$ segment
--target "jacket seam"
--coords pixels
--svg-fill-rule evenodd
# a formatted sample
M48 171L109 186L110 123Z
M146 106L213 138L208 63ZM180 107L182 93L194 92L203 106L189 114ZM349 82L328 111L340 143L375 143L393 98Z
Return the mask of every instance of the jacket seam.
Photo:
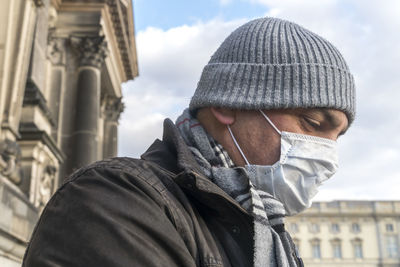
M173 195L173 193L164 185L165 190L161 191L160 193L163 199L166 203L166 207L172 215L173 222L172 222L175 226L175 228L181 237L182 239L182 235L184 227L182 225L180 218L177 213L173 207L176 207L175 201L172 200L170 196L168 196L166 192L168 192ZM165 174L170 178L172 179L177 175L165 169L158 164L150 161L145 161L147 162L154 167L166 173ZM171 181L176 184L173 180Z

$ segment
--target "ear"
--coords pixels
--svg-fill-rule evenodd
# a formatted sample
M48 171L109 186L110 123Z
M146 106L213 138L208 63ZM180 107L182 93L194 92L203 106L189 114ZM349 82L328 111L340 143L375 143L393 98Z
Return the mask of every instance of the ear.
M211 111L215 118L222 124L226 125L230 125L234 123L235 121L235 111L231 109L219 107L210 107Z

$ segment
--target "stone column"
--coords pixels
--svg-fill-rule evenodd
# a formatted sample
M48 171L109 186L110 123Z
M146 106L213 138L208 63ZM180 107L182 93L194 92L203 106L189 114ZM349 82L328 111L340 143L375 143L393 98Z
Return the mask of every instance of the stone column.
M51 135L54 140L58 146L61 146L60 135L60 126L62 122L62 106L64 94L65 82L65 67L66 63L65 46L65 39L56 37L50 36L48 41L47 56L51 63L52 63L52 67L50 69L50 83L49 96L48 103L51 114L55 124L52 128Z
M112 97L108 96L109 97L105 97L105 108L104 113L105 117L104 126L103 157L108 158L117 156L118 148L118 122L120 115L124 109L124 105L121 98Z
M70 42L79 53L79 62L77 86L76 114L75 121L75 129L73 133L73 139L74 149L72 161L72 168L75 169L91 163L99 159L98 154L98 122L100 114L100 78L101 70L106 54L106 44L103 37L81 37L83 38L72 37Z

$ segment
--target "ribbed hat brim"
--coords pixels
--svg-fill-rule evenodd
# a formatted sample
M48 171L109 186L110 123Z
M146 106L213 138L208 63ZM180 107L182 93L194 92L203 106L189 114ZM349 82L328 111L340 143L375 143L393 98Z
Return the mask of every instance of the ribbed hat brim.
M214 106L242 109L262 109L295 108L300 107L305 108L322 107L339 109L346 113L350 122L354 119L353 114L354 94L354 80L352 75L347 71L331 65L321 64L268 64L234 63L209 63L204 69L198 85L203 90L196 90L189 107L193 110L201 107ZM345 98L343 95L350 96Z

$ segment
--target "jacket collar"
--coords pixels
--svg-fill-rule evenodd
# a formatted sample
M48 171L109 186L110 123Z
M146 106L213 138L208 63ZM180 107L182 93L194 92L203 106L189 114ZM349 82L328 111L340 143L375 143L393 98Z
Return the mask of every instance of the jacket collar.
M164 121L163 141L157 139L141 157L142 159L154 162L165 169L175 174L174 181L182 188L191 195L208 206L224 212L230 210L223 206L228 204L236 206L242 212L248 214L238 203L220 188L203 175L201 169L185 142L176 126L169 118ZM216 196L220 199L224 199L226 201L219 201L210 196Z
M158 138L141 157L142 159L149 160L156 163L162 167L176 174L178 174L182 172L187 173L195 172L197 173L201 173L200 167L190 151L175 125L170 119L166 119L164 122L163 140L161 142Z

